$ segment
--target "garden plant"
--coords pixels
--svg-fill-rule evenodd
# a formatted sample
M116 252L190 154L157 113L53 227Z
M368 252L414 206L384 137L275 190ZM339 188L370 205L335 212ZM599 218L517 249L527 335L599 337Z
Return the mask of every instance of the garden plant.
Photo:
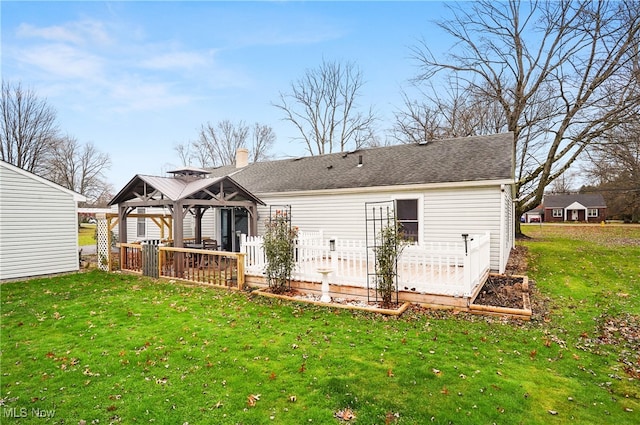
M399 257L408 243L404 237L401 228L394 219L392 222L381 229L377 238L378 243L375 247L376 290L382 299L382 307L387 308L391 306L393 301L393 293L397 294L397 265Z
M264 237L263 246L266 258L266 263L265 274L272 292L278 294L284 293L289 287L292 272L295 266L295 243L298 233L297 227L292 227L290 220L290 214L285 210L276 210L275 215L271 217L265 224L266 229Z

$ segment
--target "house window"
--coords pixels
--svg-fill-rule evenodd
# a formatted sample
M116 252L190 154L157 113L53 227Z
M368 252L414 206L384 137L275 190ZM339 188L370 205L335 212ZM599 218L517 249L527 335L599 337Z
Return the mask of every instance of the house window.
M563 216L563 210L561 209L553 209L552 216L555 218L562 218Z
M146 218L144 217L138 217L137 220L137 231L136 235L138 238L142 238L146 237ZM140 214L145 214L146 209L144 208L137 208L137 213Z
M419 229L418 199L396 199L396 212L397 220L401 227L406 239L414 243L418 243Z
M588 217L598 217L598 209L596 208L592 208L588 209Z

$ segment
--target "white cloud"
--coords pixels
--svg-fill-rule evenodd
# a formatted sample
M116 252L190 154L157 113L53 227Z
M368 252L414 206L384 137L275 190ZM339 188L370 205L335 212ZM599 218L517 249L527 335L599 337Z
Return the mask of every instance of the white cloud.
M24 23L20 24L17 29L17 36L25 38L38 38L50 41L57 42L70 43L78 45L89 44L109 44L111 40L102 22L91 20L84 20L61 25L57 25L45 27L38 27Z
M33 47L28 47L21 49L17 55L20 62L39 68L48 78L57 77L68 79L81 79L92 80L102 74L104 63L103 59L71 46L60 44L46 44Z

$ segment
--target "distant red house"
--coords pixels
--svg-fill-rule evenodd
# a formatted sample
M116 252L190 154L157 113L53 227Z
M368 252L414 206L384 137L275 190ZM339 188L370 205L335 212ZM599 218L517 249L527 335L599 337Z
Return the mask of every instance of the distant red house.
M569 221L580 222L600 222L606 220L607 207L602 194L560 194L558 195L545 195L543 199L543 222L565 222Z

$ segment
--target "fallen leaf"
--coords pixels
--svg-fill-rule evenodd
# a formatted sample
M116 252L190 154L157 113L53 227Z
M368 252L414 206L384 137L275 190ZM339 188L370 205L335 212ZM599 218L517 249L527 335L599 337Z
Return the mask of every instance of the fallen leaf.
M337 418L342 420L347 421L354 419L356 417L354 413L351 409L347 408L342 410L337 411L334 415Z
M393 377L394 375L392 371L392 369L388 369L387 372L387 376L389 377Z
M247 403L249 407L253 407L257 404L255 403L260 400L260 394L250 394L247 399Z
M385 425L389 425L395 422L396 422L399 417L399 413L387 412L385 415Z

